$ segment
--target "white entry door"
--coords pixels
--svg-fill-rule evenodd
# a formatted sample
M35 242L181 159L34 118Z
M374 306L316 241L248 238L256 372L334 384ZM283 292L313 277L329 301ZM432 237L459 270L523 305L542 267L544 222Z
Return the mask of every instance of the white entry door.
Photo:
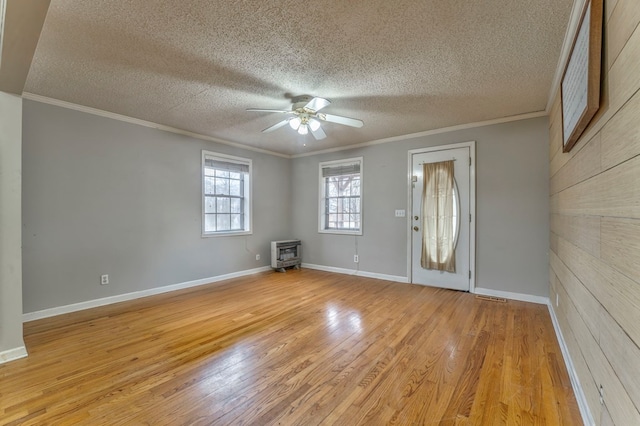
M470 291L471 275L471 249L470 245L471 219L471 146L436 150L426 152L411 153L412 181L412 203L410 224L411 228L411 263L412 283L465 291ZM455 248L455 272L450 272L426 269L421 266L422 242L423 237L422 230L423 226L421 208L424 179L423 174L423 164L440 162L454 159L454 211L456 218L454 222L456 239Z

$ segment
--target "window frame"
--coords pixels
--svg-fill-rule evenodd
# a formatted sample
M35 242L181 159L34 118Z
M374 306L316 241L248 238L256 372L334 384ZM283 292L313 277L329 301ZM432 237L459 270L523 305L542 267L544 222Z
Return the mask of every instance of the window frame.
M253 185L252 181L253 177L252 160L248 158L234 156L206 150L202 150L200 171L201 177L201 235L203 238L242 235L249 235L253 233L252 195L253 189ZM206 159L211 159L223 162L240 164L248 167L247 175L243 181L244 185L242 201L243 199L244 230L215 231L207 232L205 228L206 224L206 218L205 207L206 203L205 184L205 171Z
M364 170L363 157L354 157L352 158L321 162L319 164L319 182L318 215L318 232L325 234L352 235L363 235L364 201L363 192ZM358 229L346 229L326 228L327 197L325 197L326 191L326 182L323 176L323 168L330 166L348 165L358 163L360 169L359 173L360 179L360 192L359 196L360 206L360 225Z

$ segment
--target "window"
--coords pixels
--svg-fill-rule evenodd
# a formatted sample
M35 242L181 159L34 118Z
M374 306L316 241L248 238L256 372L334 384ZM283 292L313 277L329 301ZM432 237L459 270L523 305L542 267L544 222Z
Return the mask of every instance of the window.
M350 159L320 163L320 200L319 223L319 232L330 233L362 235L362 157Z
M250 189L251 171L252 163L250 159L229 156L211 152L203 151L202 156L203 184L203 236L212 236L251 233L250 198L251 193Z
M454 160L440 162L424 163L423 167L424 185L423 184L421 211L422 219L422 240L421 267L426 269L452 272L456 272L455 255L459 215L458 210L458 200L454 175Z

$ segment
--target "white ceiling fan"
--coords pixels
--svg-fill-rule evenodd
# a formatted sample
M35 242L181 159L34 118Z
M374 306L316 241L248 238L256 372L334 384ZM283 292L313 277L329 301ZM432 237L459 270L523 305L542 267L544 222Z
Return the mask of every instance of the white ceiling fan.
M250 108L246 111L281 113L293 115L263 130L263 133L271 132L288 124L292 128L302 135L307 135L310 131L316 140L324 139L326 135L321 126L322 121L330 122L358 128L362 127L364 123L360 120L346 117L318 112L323 108L329 105L330 101L321 97L300 96L292 100L293 102L291 110L282 110Z

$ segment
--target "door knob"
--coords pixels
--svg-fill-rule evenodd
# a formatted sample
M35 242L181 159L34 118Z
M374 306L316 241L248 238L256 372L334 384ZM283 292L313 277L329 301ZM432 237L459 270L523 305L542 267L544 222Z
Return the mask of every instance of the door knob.
M418 216L414 216L414 220L418 220L420 218Z
M415 231L419 231L419 227L418 226L414 226L413 229Z

